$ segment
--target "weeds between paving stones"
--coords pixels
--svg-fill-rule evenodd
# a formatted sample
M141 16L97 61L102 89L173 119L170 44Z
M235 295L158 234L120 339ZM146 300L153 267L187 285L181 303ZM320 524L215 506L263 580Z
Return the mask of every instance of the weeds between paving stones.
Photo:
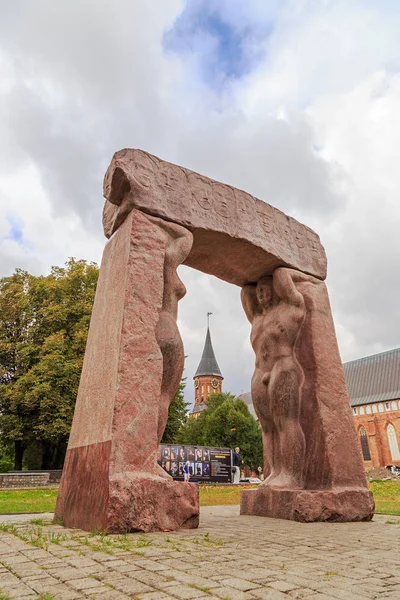
M52 523L51 520L46 519L42 518L34 518L30 520L29 519L29 524L45 526L43 525L49 525Z
M398 520L388 520L384 522L387 524L389 524L400 525L400 519L396 519Z
M51 526L51 523L40 519L34 519L28 524L32 527L29 529L26 524L17 525L13 524L0 524L0 531L14 535L20 539L33 546L47 550L50 544L63 545L68 549L73 550L79 554L85 554L81 549L77 549L75 544L67 544L71 542L77 543L95 552L102 552L108 554L112 554L114 550L122 550L138 556L145 556L145 553L138 549L152 546L161 547L169 547L164 544L154 544L153 540L149 539L144 536L139 536L132 539L128 539L127 534L118 536L110 536L103 532L92 531L88 534L78 534L65 533L57 531L50 531L44 532L43 527L48 525ZM174 542L171 548L177 551L181 551L181 548Z
M194 538L191 543L194 543L198 545L201 544L215 546L221 546L225 544L225 542L219 539L215 539L215 540L211 538L210 533L207 533L203 535L202 539L198 537Z
M210 548L221 546L227 542L213 537L208 533L191 538L180 538L173 535L169 537L160 536L155 538L144 534L107 535L103 532L95 531L88 533L78 530L64 529L58 527L42 518L33 518L30 523L0 524L0 531L14 536L32 546L43 549L59 558L71 557L71 550L76 555L89 556L92 551L110 554L128 554L143 557L159 552L159 548L182 552L189 555L195 553L197 558L201 557L202 551L207 554ZM208 596L212 596L212 589L206 586L201 586L194 584L191 587ZM113 583L105 582L95 574L89 573L86 578L101 581L102 585L114 589ZM42 593L37 600L56 600L57 596L53 596L50 592ZM5 592L0 596L0 600L12 600ZM164 575L165 581L176 581L173 577ZM14 568L4 565L12 573ZM232 600L228 595L223 600ZM61 549L65 549L68 553L64 554ZM60 550L55 549L57 545Z
M212 592L211 588L205 586L201 586L194 584L187 584L190 585L188 586L203 592L207 594L212 594Z

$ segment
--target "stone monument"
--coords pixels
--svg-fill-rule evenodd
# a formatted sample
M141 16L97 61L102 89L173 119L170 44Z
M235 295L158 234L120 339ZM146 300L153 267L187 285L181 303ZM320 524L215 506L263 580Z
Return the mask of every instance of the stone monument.
M176 323L178 301L186 291L175 270L183 263L241 287L244 310L252 325L251 339L257 360L252 383L253 400L263 431L266 481L255 490L241 491L241 513L308 521L347 521L372 519L374 505L367 485L355 432L325 284L326 258L317 234L284 213L242 191L164 161L139 150L128 149L115 153L105 176L103 226L108 241L103 256L75 412L55 514L68 526L112 532L170 530L198 525L199 507L197 485L174 481L157 464L159 445L166 423L168 408L180 381L183 367L183 346Z

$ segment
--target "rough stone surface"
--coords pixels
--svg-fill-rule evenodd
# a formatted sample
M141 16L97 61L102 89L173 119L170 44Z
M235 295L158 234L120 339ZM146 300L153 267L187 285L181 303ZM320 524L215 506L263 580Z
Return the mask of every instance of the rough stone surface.
M104 252L72 428L56 512L66 525L86 529L99 528L110 532L167 530L198 525L198 495L196 485L174 482L157 463L159 445L167 420L168 408L181 379L185 353L176 323L178 302L186 291L175 270L183 263L244 287L245 310L253 326L252 340L256 355L256 371L253 380L254 403L263 429L267 481L262 485L291 490L300 489L324 491L360 490L360 494L345 496L349 519L353 519L360 498L358 517L364 518L367 491L361 456L356 440L327 294L322 280L326 273L326 256L316 233L248 194L163 161L138 150L124 150L115 154L104 180L104 193L107 200L103 216L105 234L111 238ZM304 500L303 520L320 518L321 509ZM260 510L252 500L252 511ZM293 505L286 512L294 515Z
M371 494L368 490L359 446L357 440L325 284L320 280L290 269L278 268L271 277L265 277L256 285L247 285L241 293L245 311L252 325L251 340L256 356L256 367L252 382L252 398L263 432L265 459L265 479L256 492L243 492L241 504L243 513L308 521L315 520L366 520L372 518L374 506ZM298 491L309 490L307 494Z
M103 214L104 231L107 238L115 232L133 208L137 208L147 213L173 221L188 228L193 232L194 242L185 264L240 286L256 281L279 266L293 267L322 279L326 277L326 256L317 234L307 227L277 209L247 193L159 159L140 150L124 149L114 155L104 181L104 195L107 200Z
M117 532L136 530L147 531L173 529L181 526L196 527L198 518L198 486L173 481L157 464L159 443L165 427L169 405L181 378L184 358L183 347L176 324L177 304L186 291L176 272L176 268L189 253L193 236L188 230L134 210L106 246L102 262L73 422L55 514L68 526Z
M24 523L11 528L17 535L6 532L4 525L0 534L0 592L13 600L42 599L45 593L56 600L80 600L90 598L109 600L173 600L187 598L246 600L371 600L400 598L400 582L398 563L400 553L399 518L377 515L371 523L300 523L287 520L239 516L239 506L202 507L199 529L171 533L133 534L103 537L54 525ZM11 527L11 520L20 520L22 516L0 516Z
M110 479L110 493L108 507L108 520L109 524L107 528L110 533L137 530L148 532L157 531L172 531L178 527L189 528L197 528L199 523L199 494L197 485L188 483L174 481L170 478L162 478L157 476L137 473L130 474L122 473Z
M372 493L367 490L358 489L310 490L296 490L278 489L268 485L260 485L258 489L252 490L242 490L241 495L241 514L288 519L301 522L319 522L323 521L332 522L361 521L368 521L372 519L374 511L374 503Z

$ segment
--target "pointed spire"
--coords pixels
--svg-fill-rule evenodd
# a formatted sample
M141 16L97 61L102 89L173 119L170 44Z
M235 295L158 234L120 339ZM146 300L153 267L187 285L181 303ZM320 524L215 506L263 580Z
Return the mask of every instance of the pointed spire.
M212 375L222 377L222 375L217 362L215 356L211 340L210 331L208 326L207 331L205 343L202 356L198 367L194 377Z

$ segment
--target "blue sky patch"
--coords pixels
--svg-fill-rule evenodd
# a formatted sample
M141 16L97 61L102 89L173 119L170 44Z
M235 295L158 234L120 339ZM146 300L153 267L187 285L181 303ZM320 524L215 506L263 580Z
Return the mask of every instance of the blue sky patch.
M271 33L273 26L271 21L252 22L250 18L242 19L238 7L238 3L233 0L231 4L209 0L201 0L194 3L187 2L185 8L175 22L173 27L164 36L164 49L188 57L192 60L198 71L198 75L206 84L215 89L221 89L226 82L233 79L239 79L249 73L258 63L264 55L264 47L262 43Z
M19 218L14 215L7 215L7 220L9 224L10 230L8 237L8 239L11 239L22 245L24 240L23 239L23 223Z

